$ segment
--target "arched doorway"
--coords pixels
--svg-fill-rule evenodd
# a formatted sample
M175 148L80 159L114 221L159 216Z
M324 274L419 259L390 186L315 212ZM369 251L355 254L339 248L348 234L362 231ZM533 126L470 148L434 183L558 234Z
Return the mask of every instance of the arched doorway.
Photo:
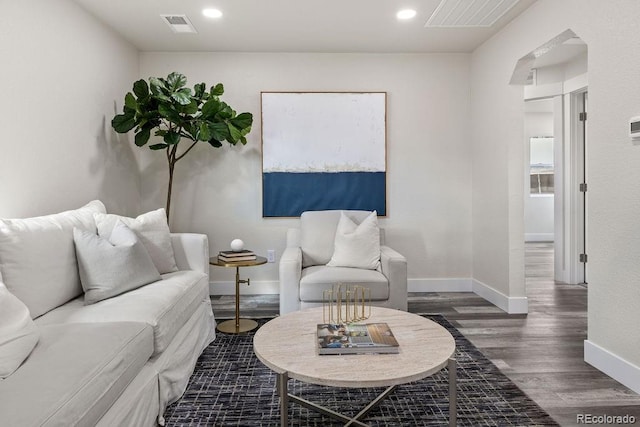
M586 284L588 255L586 245L587 227L586 206L587 200L586 165L588 64L587 59L587 46L572 30L567 30L521 58L516 65L510 84L524 85L525 117L525 159L524 171L526 184L525 193L525 240L530 241L552 241L554 279L558 282L574 284ZM541 154L549 153L549 140L553 147L551 160ZM544 116L546 121L543 126L540 119ZM535 230L543 224L547 228ZM546 129L539 132L531 129Z

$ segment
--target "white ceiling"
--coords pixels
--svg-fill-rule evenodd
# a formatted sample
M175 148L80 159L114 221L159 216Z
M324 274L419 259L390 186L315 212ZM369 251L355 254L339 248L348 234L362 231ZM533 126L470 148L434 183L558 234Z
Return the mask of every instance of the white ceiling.
M425 24L441 0L181 0L73 0L119 33L142 51L223 51L246 52L351 52L376 53L471 52L537 0L521 0L490 28L424 28ZM161 14L187 14L199 34L174 34L161 18ZM394 14L405 7L417 10L417 16L410 21L399 21ZM200 11L205 7L218 8L225 15L218 19L205 18Z

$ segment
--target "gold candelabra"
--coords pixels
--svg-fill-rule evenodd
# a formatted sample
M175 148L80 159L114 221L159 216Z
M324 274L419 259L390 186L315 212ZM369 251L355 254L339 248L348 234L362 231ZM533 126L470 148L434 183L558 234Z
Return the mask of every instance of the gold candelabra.
M340 324L345 324L358 322L369 318L371 314L371 293L370 289L359 285L347 285L339 283L331 288L323 291L323 323Z

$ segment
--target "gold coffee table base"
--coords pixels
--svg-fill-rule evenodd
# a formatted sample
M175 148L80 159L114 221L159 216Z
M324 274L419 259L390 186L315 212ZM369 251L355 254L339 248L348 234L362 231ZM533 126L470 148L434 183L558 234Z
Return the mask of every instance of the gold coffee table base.
M236 320L234 319L222 322L218 324L217 328L220 332L227 333L241 333L250 331L254 329L258 326L258 323L252 320L248 319L238 319L238 324L236 324Z

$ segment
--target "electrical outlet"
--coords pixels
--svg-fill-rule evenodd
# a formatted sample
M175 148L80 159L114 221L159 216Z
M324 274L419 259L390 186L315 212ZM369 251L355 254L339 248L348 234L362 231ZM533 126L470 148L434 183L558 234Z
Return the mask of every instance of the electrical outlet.
M275 261L275 250L271 249L269 250L267 250L267 261L270 263L274 263Z

